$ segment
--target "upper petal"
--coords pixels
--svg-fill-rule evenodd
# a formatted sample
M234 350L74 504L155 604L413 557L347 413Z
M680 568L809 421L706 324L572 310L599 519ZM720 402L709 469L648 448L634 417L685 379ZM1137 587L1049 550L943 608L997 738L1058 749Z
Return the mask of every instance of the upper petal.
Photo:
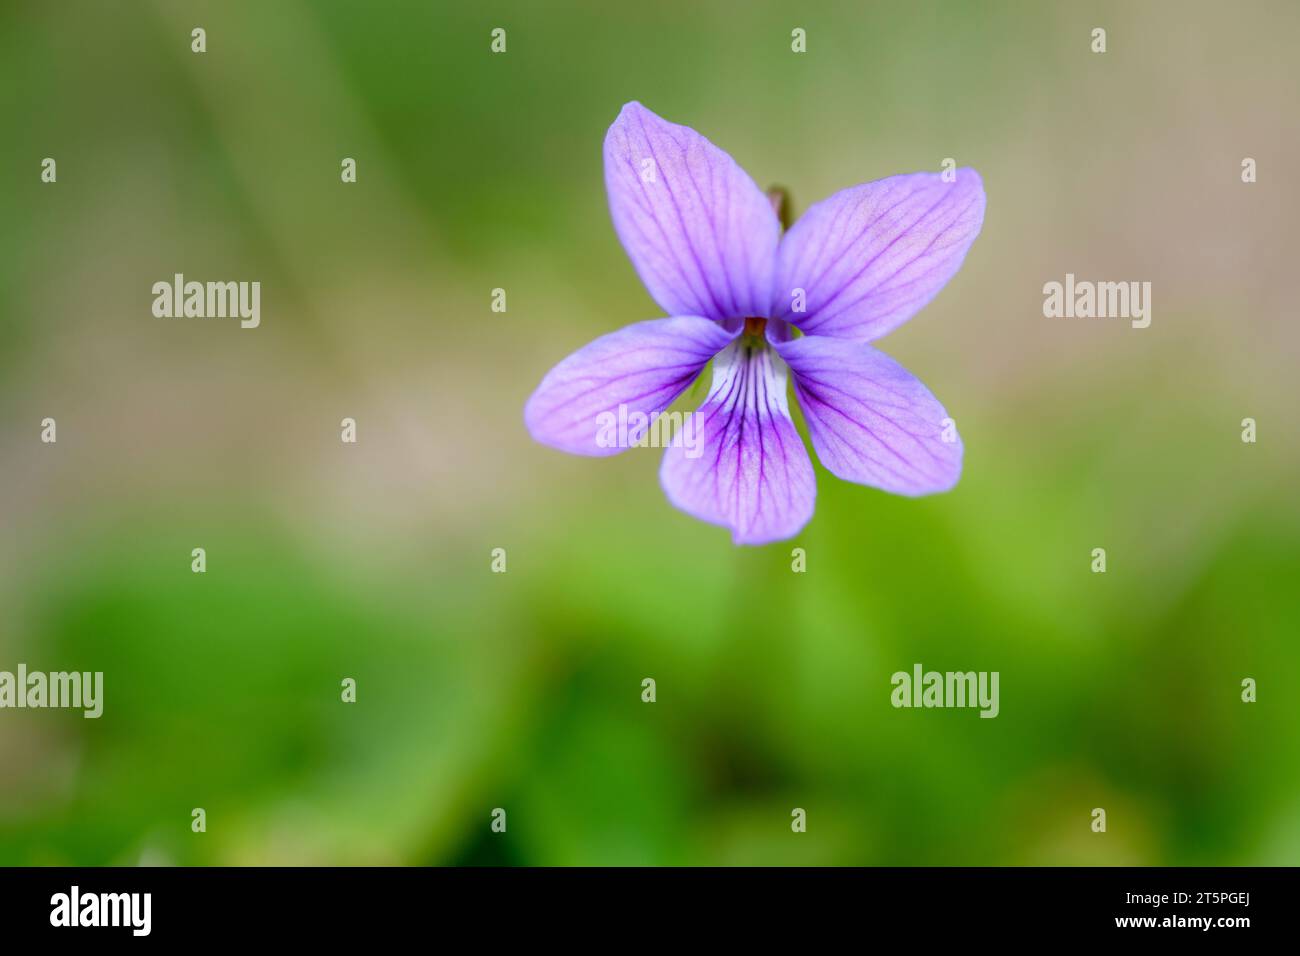
M957 271L982 225L985 203L982 181L975 169L962 168L953 182L945 182L941 174L923 173L896 176L843 190L809 208L782 239L778 253L771 315L793 321L804 333L873 341L901 325L928 303ZM799 296L801 289L806 306L802 312L795 311Z
M736 544L762 544L795 536L812 517L815 499L815 479L809 456L788 414L786 366L772 349L748 336L739 338L715 358L712 391L692 422L695 441L676 443L666 451L661 468L661 483L671 503L696 518L730 528Z
M683 316L639 322L601 337L561 361L544 378L525 405L525 423L534 440L573 454L612 456L636 441L649 426L636 424L636 413L647 416L664 411L691 383L710 360L734 337L715 322L696 316ZM625 421L632 416L626 435L628 443L621 446L609 442L608 416Z
M963 445L947 412L924 384L890 357L864 343L819 336L806 336L776 346L794 374L796 392L821 464L838 477L903 495L915 496L950 490L961 476Z
M766 316L780 227L769 200L730 156L692 129L667 122L636 102L626 104L606 135L604 147L605 175L613 224L638 273L656 302L670 315L699 315L718 320L748 316Z

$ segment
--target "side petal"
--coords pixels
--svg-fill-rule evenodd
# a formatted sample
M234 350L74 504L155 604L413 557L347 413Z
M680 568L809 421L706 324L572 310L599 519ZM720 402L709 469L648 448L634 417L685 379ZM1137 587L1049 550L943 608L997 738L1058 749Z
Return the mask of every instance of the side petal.
M670 315L698 315L717 320L766 315L780 226L770 202L734 159L692 129L667 122L635 101L626 105L607 133L604 146L605 175L613 224L637 272L655 301Z
M934 173L901 175L846 189L810 207L782 238L778 252L771 316L790 320L804 332L872 342L897 328L923 308L959 269L982 224L986 201L982 181L975 169L962 168L951 183ZM796 312L799 290L803 290L803 312Z
M790 418L786 393L788 374L784 362L768 347L747 336L734 342L715 359L712 389L702 408L683 424L684 441L676 441L665 453L660 472L662 485L672 505L699 519L732 529L734 543L756 545L789 538L798 533L814 514L815 479L809 456Z
M963 445L945 409L921 381L887 355L866 344L819 336L807 336L776 346L794 374L796 392L821 464L837 477L902 495L917 496L950 490L961 476Z
M607 456L619 453L644 434L649 424L638 424L638 417L663 412L692 382L705 366L734 337L718 324L694 315L640 322L601 337L561 361L544 378L525 405L525 423L534 440L570 453L593 456ZM627 422L625 442L610 441L618 434L618 421Z

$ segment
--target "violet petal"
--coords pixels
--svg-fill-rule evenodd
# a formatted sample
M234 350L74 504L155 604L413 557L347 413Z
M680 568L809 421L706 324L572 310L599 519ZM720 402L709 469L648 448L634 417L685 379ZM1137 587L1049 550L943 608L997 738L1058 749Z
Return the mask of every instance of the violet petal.
M977 171L962 167L950 183L934 172L900 175L843 190L809 208L782 238L778 252L771 315L791 321L805 333L873 342L904 323L928 303L956 273L982 225L986 197ZM797 311L801 291L804 311Z
M695 315L639 322L599 338L563 360L546 375L525 406L525 424L536 441L577 455L602 456L617 454L625 448L601 443L602 415L619 416L621 404L627 411L647 415L663 411L690 385L707 364L734 337L715 322ZM628 438L634 442L646 429L642 427L630 430Z
M794 375L796 393L816 451L822 465L839 478L909 497L950 490L959 480L964 448L948 413L923 383L890 357L868 345L824 336L806 336L776 346Z
M766 316L780 227L769 200L738 164L727 154L692 129L667 122L637 102L626 104L606 135L604 150L606 184L614 226L637 272L655 301L670 315L700 315L719 321L738 317Z
M762 544L792 537L800 531L813 515L816 490L814 473L807 451L790 418L786 392L788 371L779 356L769 347L742 336L715 358L712 389L699 413L699 457L691 457L687 447L675 446L666 450L659 477L670 503L696 518L730 528L737 544Z

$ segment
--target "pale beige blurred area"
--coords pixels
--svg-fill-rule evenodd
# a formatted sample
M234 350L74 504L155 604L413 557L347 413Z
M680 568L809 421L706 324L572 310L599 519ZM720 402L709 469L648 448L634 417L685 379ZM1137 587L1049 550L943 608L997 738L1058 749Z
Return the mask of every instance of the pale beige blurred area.
M650 462L630 460L590 469L531 447L519 424L522 400L549 365L596 334L657 313L620 253L606 218L596 150L617 102L517 152L522 168L546 159L590 173L569 199L586 254L541 238L518 240L503 226L474 261L456 254L456 232L419 204L307 3L281 3L270 17L253 5L207 6L211 52L192 56L180 42L198 13L157 2L151 29L176 37L176 49L130 82L103 51L98 95L121 110L127 92L155 94L159 106L119 125L111 139L69 131L79 151L63 163L60 190L80 197L35 221L33 268L20 278L20 303L32 320L33 354L5 378L6 401L18 412L6 427L5 495L28 501L27 516L74 504L88 482L146 496L177 487L255 486L309 527L345 500L360 534L431 522L467 534L488 515L529 508L567 480L628 483L637 507L659 507ZM1295 76L1290 47L1264 41L1295 34L1296 6L1151 3L1083 8L1029 3L985 26L920 13L887 36L844 16L831 34L816 31L793 90L772 110L727 75L754 52L727 43L688 104L658 103L651 88L637 94L672 118L695 126L725 147L762 182L784 182L802 205L858 181L938 165L947 155L981 170L989 196L986 226L961 273L933 305L884 344L947 400L957 417L1010 452L1033 455L1035 429L1069 428L1072 412L1134 388L1112 441L1151 441L1148 422L1168 400L1229 430L1247 413L1260 419L1271 449L1294 468L1293 377L1298 341L1291 287L1298 189L1287 163L1300 144L1292 110ZM148 285L176 271L198 278L261 278L264 326L241 331L226 323L151 318ZM1076 277L1153 283L1154 323L1140 331L1119 320L1051 320L1041 316L1043 282ZM60 419L59 468L44 469L13 450L47 411ZM177 97L155 87L162 73L194 97L203 145L175 139ZM53 8L32 15L64 36L110 28L111 14L90 11L71 24ZM336 436L341 417L357 418L366 462L349 461ZM975 75L935 69L931 61L959 49ZM338 183L339 158L360 153L360 183ZM1107 28L1108 52L1089 53L1091 26ZM505 286L511 311L491 313L490 291ZM1258 160L1259 183L1240 182L1242 157ZM442 148L455 148L456 129L430 130ZM458 91L428 89L432 102Z

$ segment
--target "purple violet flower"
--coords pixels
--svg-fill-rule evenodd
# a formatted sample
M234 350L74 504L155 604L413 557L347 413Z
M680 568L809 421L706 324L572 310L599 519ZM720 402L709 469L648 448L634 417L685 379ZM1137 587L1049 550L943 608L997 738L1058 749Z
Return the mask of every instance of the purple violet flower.
M639 322L596 340L563 360L546 375L525 406L526 427L537 441L569 453L603 457L623 450L599 439L598 420L630 410L642 424L628 433L635 443L713 360L712 386L699 412L703 440L695 456L678 440L665 451L659 476L670 503L696 518L730 528L737 544L763 544L796 536L813 515L816 489L812 463L788 412L787 381L792 377L814 447L825 468L842 479L913 497L950 490L960 477L963 447L944 408L921 381L870 343L899 327L928 303L957 271L982 225L985 197L979 173L963 167L950 182L935 172L899 175L843 190L810 208L784 235L772 202L730 156L688 127L671 124L636 102L625 105L604 140L605 177L614 227L644 285L669 317Z

